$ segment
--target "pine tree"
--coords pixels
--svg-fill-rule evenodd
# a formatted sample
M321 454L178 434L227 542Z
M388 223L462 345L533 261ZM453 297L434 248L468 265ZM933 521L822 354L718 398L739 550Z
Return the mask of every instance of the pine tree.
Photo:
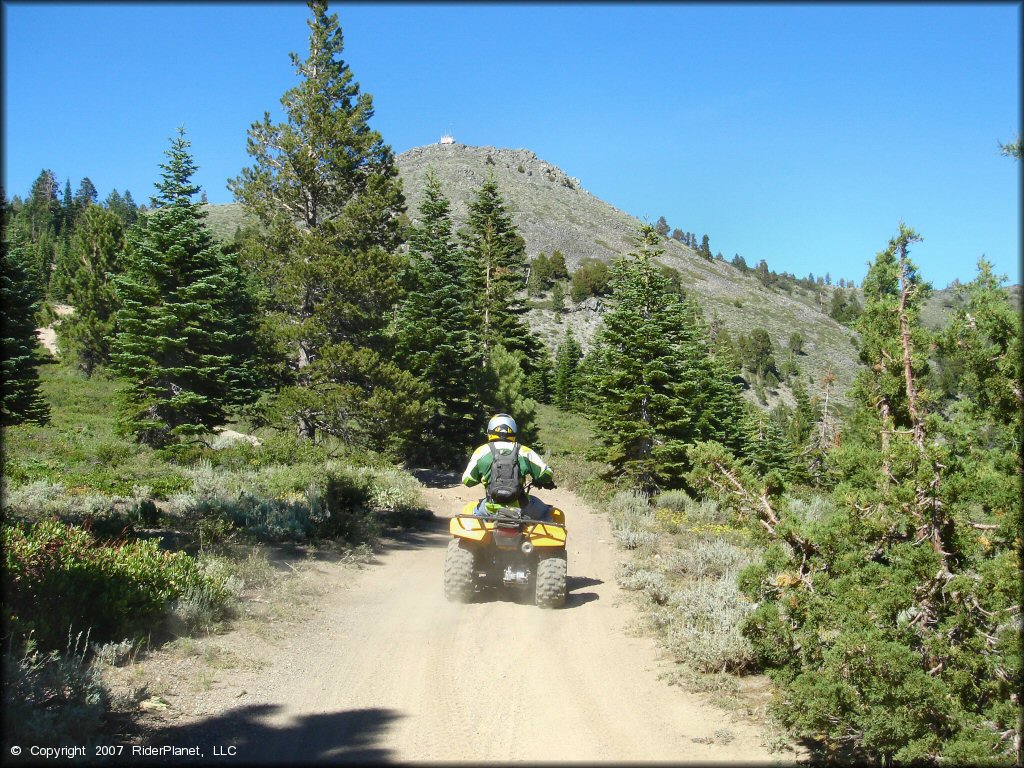
M42 300L46 295L60 240L58 235L63 222L63 213L58 197L58 185L55 174L50 170L43 170L33 183L30 194L21 210L11 223L11 228L18 233L17 238L24 255L23 266L27 270L29 279L34 283L36 293Z
M709 235L703 235L701 244L699 252L702 257L708 261L712 260L712 256L709 243Z
M75 205L70 184L70 179L66 179L61 207L62 227L62 232L70 232L73 226L77 211Z
M929 365L926 351L931 343L928 332L919 322L920 308L930 294L931 286L920 279L916 267L906 255L911 245L921 239L915 232L901 224L899 235L891 240L888 249L878 254L865 279L864 292L867 305L856 326L860 333L860 360L866 367L858 376L854 386L857 401L875 406L869 410L876 416L880 467L879 480L883 487L896 480L893 450L900 441L895 435L913 429L919 434L923 427L922 410L927 407L927 394L907 388L915 381L920 382L927 373Z
M610 272L608 265L603 261L590 257L585 257L572 275L571 284L571 297L573 302L581 302L589 296L598 296L605 295L608 291Z
M527 291L530 296L540 296L548 286L550 269L547 256L542 252L537 255L530 263L529 275L527 283Z
M74 202L79 211L83 211L90 205L95 205L98 201L98 193L96 188L92 181L87 177L81 180L79 187L74 196Z
M469 205L468 222L459 235L468 261L468 283L474 298L475 315L479 319L478 340L487 358L496 345L503 345L506 350L522 353L527 372L532 372L530 359L538 350L538 342L526 325L523 317L526 307L519 293L525 288L525 244L515 227L498 190L493 174L485 182Z
M399 296L402 261L397 252L402 236L399 217L404 212L404 200L391 149L368 124L373 115L372 96L362 92L342 57L343 37L336 13L328 16L326 0L310 1L309 56L290 55L301 82L281 97L286 122L273 124L268 113L249 128L247 150L255 162L228 184L236 197L262 224L267 236L250 240L244 256L264 284L265 309L288 348L291 385L307 392L289 395L291 404L305 402L310 407L293 409L299 435L313 439L318 426L336 434L355 434L353 426L341 423L354 417L341 405L324 403L314 393L314 388L327 387L336 392L347 383L367 384L365 372L345 369L344 357L329 349L332 345L383 352L386 319ZM333 364L310 368L318 357L328 357Z
M3 268L0 285L0 310L2 314L3 357L2 362L2 407L0 411L0 423L7 425L28 421L46 423L49 419L49 408L41 394L37 366L33 355L38 342L35 330L40 295L24 264L25 252L20 242L4 242L3 255Z
M545 344L543 350L532 359L533 371L527 377L524 391L525 395L538 403L548 404L552 403L553 391L554 366L549 352Z
M1008 294L999 285L1007 278L995 276L989 261L981 257L978 262L978 275L973 281L960 287L958 293L962 302L939 339L940 349L948 355L959 358L962 362L957 383L959 392L983 411L991 413L995 419L1007 424L1019 421L1024 398L1022 391L1022 360L1019 328L1020 316L1010 305Z
M425 426L423 438L416 442L425 459L447 464L461 459L478 433L484 414L480 398L483 357L474 335L476 324L470 310L472 298L466 285L466 270L463 254L453 244L449 201L443 194L438 178L431 170L427 176L424 199L420 207L419 223L413 230L409 240L411 280L409 292L398 309L395 326L395 356L397 361L427 384L437 404Z
M36 243L49 231L56 231L61 209L57 195L57 182L55 174L50 170L43 170L33 183L30 194L25 206L25 213L28 219L29 229L29 242Z
M548 261L548 278L553 281L566 280L570 277L564 255L561 251L556 249L552 253Z
M552 287L551 304L551 308L555 315L555 322L562 323L562 314L565 310L564 301L564 290L562 282L555 282Z
M772 284L771 273L765 260L761 259L754 269L755 277L763 286L768 287Z
M114 214L101 207L89 204L81 214L72 239L67 263L59 267L58 274L66 283L66 291L61 292L75 309L74 314L64 319L57 328L60 348L88 377L96 367L108 363L113 335L116 300L112 279L117 269L117 260L124 243L124 231L120 219Z
M577 370L583 356L582 349L569 328L567 327L556 357L553 387L554 404L565 410L573 410L578 406L577 393Z
M704 323L697 304L674 293L656 260L660 253L660 238L650 226L640 228L639 250L617 261L613 269L611 311L605 315L596 336L588 381L595 407L594 414L608 449L607 459L617 474L628 478L643 491L680 486L689 467L687 447L698 440L714 439L738 450L743 440L738 426L743 412L739 397L723 366L710 353Z
M255 354L250 318L239 313L247 304L239 271L213 240L203 220L204 215L193 199L200 189L190 181L196 169L181 128L168 149L152 211L127 233L123 270L115 279L115 289L120 309L117 316L118 332L113 345L111 366L126 382L122 395L121 427L149 445L174 447L187 437L199 435L224 422L231 407L254 398L256 382L251 356Z
M1020 533L1019 450L1019 400L1008 413L975 389L971 373L944 412L926 384L928 356L935 339L921 324L919 311L930 289L909 257L910 246L921 238L901 223L899 233L875 259L864 282L865 311L858 322L863 368L852 392L854 407L843 427L842 442L827 453L833 499L812 515L803 501L767 498L724 454L702 446L702 466L714 466L703 482L731 496L740 515L749 515L773 540L766 563L744 578L746 595L760 605L742 627L760 661L780 687L779 719L797 733L814 738L831 754L846 754L858 762L948 764L1010 763L1016 758L1021 674L1019 612ZM954 317L939 346L986 366L1002 363L1020 329L1013 321L972 334L1005 312L998 310L972 326L967 313ZM984 269L976 288L1002 305L985 287Z
M777 476L771 480L777 486L781 486L783 480L792 473L794 461L793 450L780 425L764 411L758 408L748 412L742 423L742 428L748 463L762 476L768 478L773 472Z
M778 374L772 341L768 333L765 329L759 327L751 330L745 346L745 364L761 381L770 376L777 384L777 379L773 378Z
M500 343L492 348L486 367L482 399L487 412L492 413L502 412L511 415L517 423L519 441L538 450L536 418L536 401L528 395L528 384L521 352L509 351Z
M126 226L130 226L136 222L138 218L140 209L133 199L130 191L126 190L123 199L123 208L120 214Z

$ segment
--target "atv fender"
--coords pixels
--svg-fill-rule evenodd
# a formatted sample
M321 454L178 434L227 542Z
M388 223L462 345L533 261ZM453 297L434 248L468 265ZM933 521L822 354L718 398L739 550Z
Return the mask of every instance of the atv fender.
M482 518L472 517L472 510L467 513L464 509L463 514L467 516L451 517L449 528L451 534L456 537L477 541L481 541L488 535L489 531Z

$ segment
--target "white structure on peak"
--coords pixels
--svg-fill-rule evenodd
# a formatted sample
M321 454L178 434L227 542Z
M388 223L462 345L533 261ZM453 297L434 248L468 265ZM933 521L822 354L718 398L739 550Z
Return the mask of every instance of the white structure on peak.
M442 145L449 145L455 143L454 137L450 133L446 133L442 135L439 143Z

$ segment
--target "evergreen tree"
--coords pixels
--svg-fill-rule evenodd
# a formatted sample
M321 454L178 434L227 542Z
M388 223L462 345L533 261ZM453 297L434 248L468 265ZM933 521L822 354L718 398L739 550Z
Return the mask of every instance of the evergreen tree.
M742 338L738 340L733 339L727 328L723 327L714 338L714 347L716 355L728 371L738 374L742 373L743 365L740 349Z
M548 404L552 402L553 392L554 364L545 344L542 352L537 354L533 359L534 369L531 373L527 375L524 391L525 395L538 403Z
M119 218L124 226L128 227L135 223L138 216L138 209L131 197L131 193L127 191L123 197L115 187L103 202L104 207Z
M554 404L565 410L574 410L577 406L577 370L583 356L582 349L572 333L571 328L567 328L556 357L553 386L553 396Z
M79 211L83 211L90 205L95 205L98 201L98 193L96 188L92 181L87 177L81 180L79 187L74 196L74 202L76 207Z
M28 220L29 242L37 243L49 231L54 233L57 229L57 222L60 217L61 208L58 201L57 190L58 186L55 174L50 170L43 170L33 183L29 197L25 205L25 213Z
M777 376L777 368L772 341L767 331L763 328L758 327L753 329L747 338L745 349L745 365L760 379L764 379L767 375Z
M658 234L663 237L667 237L670 230L669 224L664 216L660 216L657 221L654 228L657 233Z
M571 297L574 302L581 302L589 296L600 296L607 293L610 279L610 271L608 265L604 262L591 257L585 257L572 275L571 286Z
M680 296L685 298L685 291L683 287L683 277L681 272L675 268L665 264L661 264L660 269L669 282L669 289Z
M120 214L126 226L130 226L137 221L140 209L133 199L130 191L126 190L123 199L123 210Z
M712 256L709 243L709 236L705 234L703 236L699 252L702 257L710 262L712 260Z
M974 281L959 287L960 307L955 310L939 341L940 350L959 361L961 374L957 378L958 394L997 421L1007 425L1019 420L1024 399L1022 392L1022 359L1020 339L1020 316L1010 305L1008 294L999 287L1006 277L998 277L992 272L992 263L981 257L978 262L978 274Z
M919 322L920 308L931 292L930 285L920 280L916 267L906 255L910 245L920 240L917 234L901 224L899 235L891 240L888 250L878 253L865 281L864 292L867 305L856 326L860 333L860 360L866 367L858 376L853 390L859 402L875 405L870 412L878 418L874 433L878 435L881 471L878 476L884 486L893 480L892 450L896 431L904 432L911 428L927 403L923 392L919 403L917 394L907 391L907 380L920 381L928 372L928 356L926 352L931 343L927 332Z
M597 334L588 376L595 416L608 449L607 459L617 474L628 478L642 490L650 492L660 488L681 486L684 472L688 469L687 446L699 440L716 439L739 450L742 439L739 429L742 408L739 397L722 365L710 354L704 322L695 303L673 292L657 264L660 238L650 226L640 228L639 250L617 261L613 269L611 311L605 315Z
M255 394L251 319L238 311L247 304L239 270L214 242L203 220L204 214L192 199L200 190L190 181L196 169L181 128L168 149L152 212L127 232L123 271L114 280L119 307L118 332L113 344L111 367L127 382L122 392L122 428L152 446L175 446L185 439L208 431L226 420L229 408L252 399Z
M738 514L749 516L772 540L765 563L743 574L744 592L759 604L742 629L782 694L775 714L798 734L814 738L830 756L844 755L859 762L912 764L1008 764L1016 758L1021 671L1019 644L1019 585L1020 453L1012 422L1019 424L1019 401L1008 414L975 390L970 375L945 414L925 385L929 351L935 339L920 323L920 309L930 289L909 257L909 247L920 238L901 223L899 233L875 259L864 282L865 310L860 319L862 369L853 390L854 409L844 425L843 440L827 454L834 485L831 500L812 513L802 500L772 498L720 449L701 445L693 484L726 492ZM985 358L1010 349L1020 326L1013 322L974 336L966 314L954 319L940 343L986 365ZM985 322L1005 313L997 309Z
M483 357L475 338L476 323L470 310L472 299L466 283L464 256L453 244L449 201L442 192L438 178L429 170L418 225L413 230L409 240L410 270L410 290L398 310L395 326L395 356L399 363L426 383L437 405L424 427L424 435L416 444L425 459L445 463L460 460L478 432L481 421L485 416L480 398Z
M71 230L77 213L70 185L70 179L66 179L61 207L61 214L63 223L62 226L63 231L68 232Z
M815 425L821 417L821 409L810 397L805 386L799 378L795 378L791 385L791 391L795 402L795 406L786 423L785 430L787 439L797 452L806 458L811 454L810 447ZM805 464L811 464L807 460Z
M561 251L556 249L552 253L548 261L548 275L549 279L555 281L566 280L570 277L564 255Z
M541 252L530 263L529 277L527 283L527 291L529 296L538 296L542 294L547 287L549 279L549 263L545 254Z
M3 355L2 362L2 407L0 411L0 421L4 426L26 421L45 423L49 420L49 409L40 391L38 372L34 354L38 341L36 334L36 315L39 305L39 294L24 265L25 253L21 243L5 241L3 251L3 268L0 285L0 310L2 314Z
M529 388L522 353L508 350L500 343L492 348L485 372L485 377L482 400L488 413L506 413L512 416L517 424L519 441L539 450L537 441L538 437L536 422L536 401L527 394Z
M328 404L314 392L318 389L339 393L348 385L366 387L374 380L369 371L346 368L345 358L330 347L368 348L373 354L353 357L351 361L370 360L384 350L386 317L401 294L402 260L398 254L404 200L392 151L368 124L373 114L372 96L361 91L343 58L343 36L336 14L327 15L327 0L312 0L308 57L290 56L301 82L281 97L286 122L273 124L268 113L249 129L247 150L255 162L229 184L235 196L262 224L267 236L249 240L244 257L264 283L265 307L288 351L291 386L305 391L287 395L300 435L313 439L318 427L339 435L354 435L358 431L348 420L377 418L368 411L352 414L344 403ZM331 359L332 364L310 367L320 356Z
M743 432L748 464L759 474L767 479L774 486L771 490L773 494L782 488L784 479L791 475L793 468L793 450L780 425L764 411L758 408L749 411L742 422L741 428Z
M562 320L561 316L565 309L564 302L564 290L562 282L555 282L552 287L551 296L551 308L555 315L555 320L560 323Z
M56 258L60 240L58 236L63 220L63 215L58 196L58 183L52 170L43 170L33 183L30 194L23 207L10 225L17 234L17 238L24 255L23 264L40 300L46 296L51 274Z
M113 284L113 276L117 269L117 260L124 243L124 230L119 217L103 208L90 204L81 215L73 235L66 269L68 273L61 276L66 280L66 297L76 312L63 320L58 327L58 338L61 350L88 376L92 374L94 367L108 363L113 335L116 300Z
M533 371L531 359L539 349L539 342L528 328L523 318L526 308L519 294L525 287L525 244L515 227L498 190L493 174L483 185L469 205L468 221L460 236L468 262L468 283L474 298L474 314L479 320L478 340L487 358L495 346L500 344L508 351L521 353L526 372Z
M760 283L766 287L769 287L772 283L771 275L766 261L763 259L759 261L754 270L755 276Z

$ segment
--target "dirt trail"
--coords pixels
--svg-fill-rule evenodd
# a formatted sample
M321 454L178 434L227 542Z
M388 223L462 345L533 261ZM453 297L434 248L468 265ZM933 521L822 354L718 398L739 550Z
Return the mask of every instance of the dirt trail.
M569 594L565 609L550 611L500 598L466 605L446 603L441 587L448 517L478 493L453 484L438 483L425 489L426 501L439 518L429 530L405 536L382 551L378 563L357 573L333 565L319 566L327 591L319 600L319 611L276 642L261 671L234 670L219 682L220 700L237 702L227 708L166 724L147 743L200 744L208 761L215 746L234 746L243 762L390 761L547 762L650 761L683 762L791 762L767 751L760 729L657 679L659 663L654 641L628 633L638 615L621 597L614 578L618 557L606 518L590 512L578 498L563 490L545 492L541 497L565 510L569 529Z

